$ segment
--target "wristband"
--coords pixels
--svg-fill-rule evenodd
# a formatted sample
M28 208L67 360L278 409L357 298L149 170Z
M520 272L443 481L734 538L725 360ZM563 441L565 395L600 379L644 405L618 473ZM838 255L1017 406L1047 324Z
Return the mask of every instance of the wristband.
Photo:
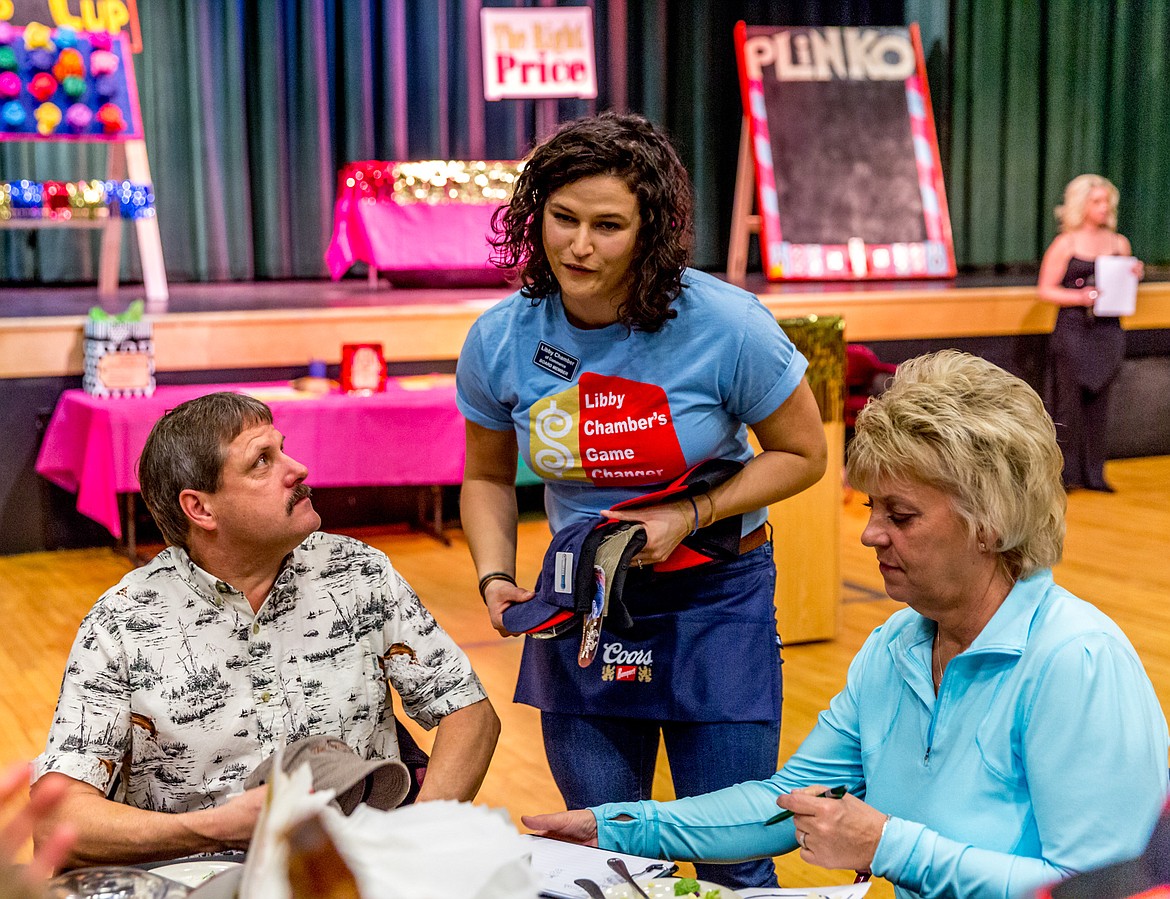
M513 586L517 586L515 579L512 575L502 571L495 571L484 575L479 581L478 587L481 598L486 602L485 588L492 580L505 580Z
M692 506L694 517L694 525L692 530L688 536L694 536L699 529L699 515L696 502L693 496L687 496Z

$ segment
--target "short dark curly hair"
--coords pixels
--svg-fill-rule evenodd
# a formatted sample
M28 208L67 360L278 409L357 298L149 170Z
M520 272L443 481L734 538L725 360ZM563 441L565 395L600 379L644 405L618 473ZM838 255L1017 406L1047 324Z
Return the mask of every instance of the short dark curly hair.
M688 174L667 135L641 116L609 112L567 123L530 153L516 182L512 200L493 215L492 261L497 267L518 273L522 293L536 304L560 289L545 252L542 234L544 209L549 196L566 185L587 177L611 174L621 179L638 200L641 223L631 266L632 282L628 297L618 309L619 320L631 329L653 332L678 313L670 307L680 292L693 241L693 192Z

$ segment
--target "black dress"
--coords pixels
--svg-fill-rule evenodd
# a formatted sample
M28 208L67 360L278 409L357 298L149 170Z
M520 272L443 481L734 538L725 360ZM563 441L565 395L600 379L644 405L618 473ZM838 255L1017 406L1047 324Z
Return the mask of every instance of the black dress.
M1111 387L1125 357L1125 335L1117 317L1097 317L1086 307L1060 307L1049 345L1049 361L1052 390L1052 414L1064 460L1063 479L1066 486L1107 490L1103 469L1106 455L1108 406ZM1060 285L1071 290L1094 285L1095 261L1072 256Z

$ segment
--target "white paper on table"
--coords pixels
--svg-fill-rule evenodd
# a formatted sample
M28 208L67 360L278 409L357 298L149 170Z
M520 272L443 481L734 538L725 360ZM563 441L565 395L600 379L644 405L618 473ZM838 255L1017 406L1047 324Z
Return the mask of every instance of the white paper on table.
M623 879L607 865L608 858L619 857L624 861L634 877L641 882L668 875L677 869L673 862L631 855L530 835L523 835L530 845L532 865L541 880L540 895L557 899L586 899L586 892L573 882L578 878L591 879L603 888L624 883Z
M868 892L871 882L856 884L806 888L742 888L736 891L744 899L860 899Z
M1134 256L1121 256L1106 255L1095 258L1095 287L1098 293L1093 310L1096 316L1110 317L1131 315L1135 312L1138 281L1134 268L1137 261Z

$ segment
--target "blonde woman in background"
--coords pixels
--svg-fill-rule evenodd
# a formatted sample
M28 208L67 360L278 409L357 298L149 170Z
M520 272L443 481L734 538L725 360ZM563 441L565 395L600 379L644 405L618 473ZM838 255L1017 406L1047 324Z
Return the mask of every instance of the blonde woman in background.
M1083 174L1072 180L1065 189L1063 204L1054 210L1062 231L1043 255L1038 284L1040 299L1060 306L1049 347L1049 365L1051 409L1064 462L1062 481L1068 491L1082 487L1103 492L1114 492L1104 477L1109 392L1125 356L1125 336L1117 317L1096 316L1092 311L1098 295L1094 279L1096 257L1107 255L1131 256L1130 241L1116 231L1119 191L1111 182L1096 174ZM1144 272L1142 262L1135 262L1135 272L1140 279Z

